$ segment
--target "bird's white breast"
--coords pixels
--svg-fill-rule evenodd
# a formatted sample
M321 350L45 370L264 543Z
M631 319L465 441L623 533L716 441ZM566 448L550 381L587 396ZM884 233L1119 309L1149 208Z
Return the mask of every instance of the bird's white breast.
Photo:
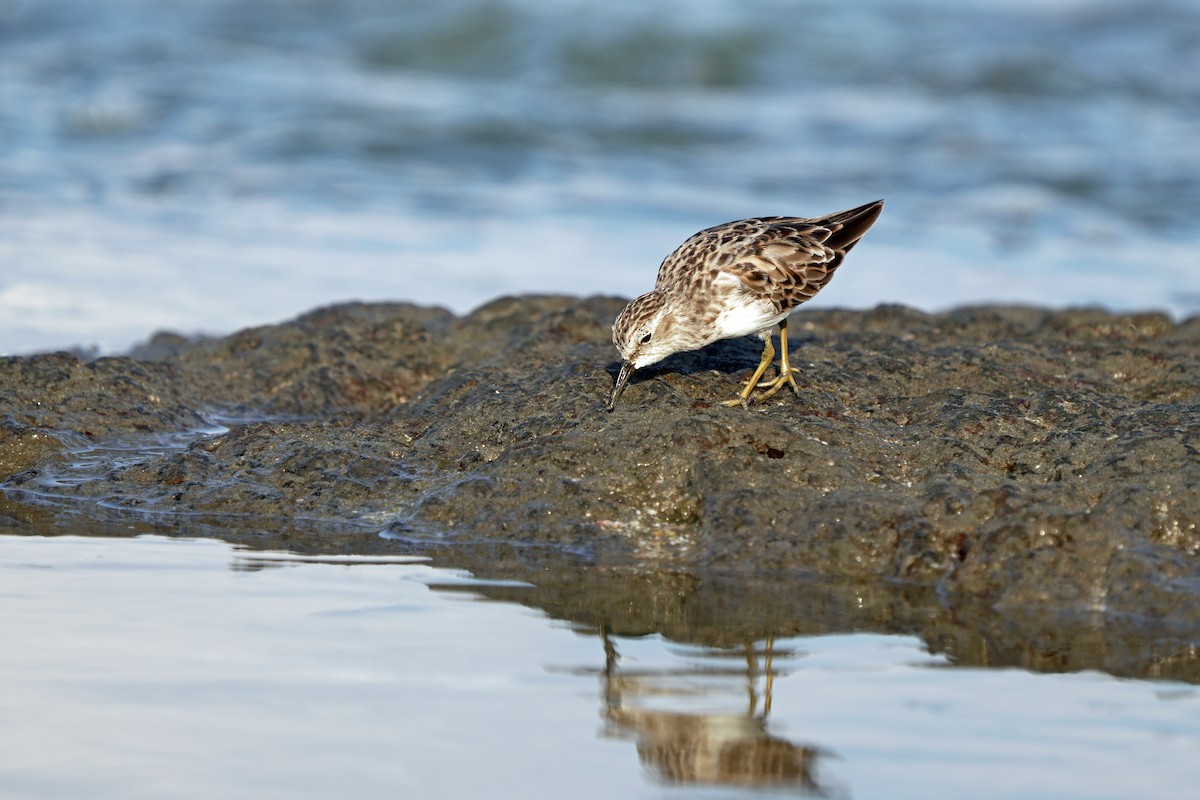
M759 332L772 327L788 316L790 311L778 312L771 303L763 301L751 301L730 306L719 313L714 322L714 329L719 332L717 339L733 338Z

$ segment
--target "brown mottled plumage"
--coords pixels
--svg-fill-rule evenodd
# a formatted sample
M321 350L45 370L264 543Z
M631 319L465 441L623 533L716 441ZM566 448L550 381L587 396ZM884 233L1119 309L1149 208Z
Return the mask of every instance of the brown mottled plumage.
M695 233L661 263L654 290L632 301L615 320L612 339L625 360L607 405L610 412L634 370L657 362L674 353L697 349L718 340L751 334L762 335L765 345L761 363L738 397L726 404L747 406L753 388L766 388L760 399L770 398L786 383L798 392L788 357L785 319L795 307L810 299L829 282L846 255L880 216L883 200L816 219L781 217L754 218L727 223ZM781 368L777 379L758 383L775 356L769 330L780 324Z

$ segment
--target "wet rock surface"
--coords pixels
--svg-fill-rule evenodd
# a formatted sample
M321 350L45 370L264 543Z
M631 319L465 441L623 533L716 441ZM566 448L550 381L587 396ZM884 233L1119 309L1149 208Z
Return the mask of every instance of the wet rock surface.
M0 360L0 474L7 499L0 523L18 531L46 523L43 514L132 515L140 525L237 529L248 542L270 530L269 546L335 551L398 548L438 552L476 571L519 576L552 561L606 574L673 576L782 591L834 581L859 599L890 585L916 593L929 608L892 616L919 630L957 609L983 609L995 619L1057 619L1055 630L1094 630L1097 618L1189 647L1200 624L1200 318L1177 323L1162 315L988 307L932 315L894 306L862 312L812 309L792 317L791 340L802 388L746 410L722 406L758 362L758 340L735 340L677 356L637 375L613 413L603 409L617 366L609 325L624 303L614 298L520 297L498 300L465 317L401 304L347 305L318 310L287 323L197 341L161 334L126 357L84 361L62 354Z

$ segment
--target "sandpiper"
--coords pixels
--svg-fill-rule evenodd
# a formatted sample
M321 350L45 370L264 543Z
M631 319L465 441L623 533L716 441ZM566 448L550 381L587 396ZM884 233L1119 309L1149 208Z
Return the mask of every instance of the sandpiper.
M812 297L828 283L848 252L877 220L884 206L881 200L819 218L768 217L738 220L696 232L661 263L654 289L629 303L613 323L613 340L624 360L606 408L611 411L634 371L662 360L673 353L697 349L718 340L753 334L761 335L765 343L760 363L737 397L724 404L748 406L754 388L765 389L754 399L767 400L786 384L799 393L788 354L787 319L792 310ZM781 365L778 377L759 383L775 356L770 333L775 324L780 326Z

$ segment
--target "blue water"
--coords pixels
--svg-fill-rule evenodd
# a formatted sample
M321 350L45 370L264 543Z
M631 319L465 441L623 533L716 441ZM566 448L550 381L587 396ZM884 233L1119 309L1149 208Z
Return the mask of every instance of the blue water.
M665 0L656 3L511 0L296 2L292 0L0 1L0 354L78 346L117 351L161 328L218 333L281 319L339 299L407 300L465 311L499 294L533 292L636 294L650 287L660 258L699 227L751 214L821 214L884 196L889 204L880 223L817 302L854 308L895 301L929 309L986 301L1158 309L1184 316L1200 310L1200 7L1188 0L1134 2L1030 1L802 3L785 0Z
M1122 680L1097 673L1050 674L952 667L914 637L859 633L783 638L720 649L667 640L651 631L632 639L558 621L519 601L483 602L487 583L410 558L301 557L280 552L252 552L214 541L3 536L0 545L0 794L10 800L169 798L627 798L748 800L767 797L1026 800L1191 800L1200 784L1200 690L1182 682ZM771 768L791 759L806 766L798 776Z

